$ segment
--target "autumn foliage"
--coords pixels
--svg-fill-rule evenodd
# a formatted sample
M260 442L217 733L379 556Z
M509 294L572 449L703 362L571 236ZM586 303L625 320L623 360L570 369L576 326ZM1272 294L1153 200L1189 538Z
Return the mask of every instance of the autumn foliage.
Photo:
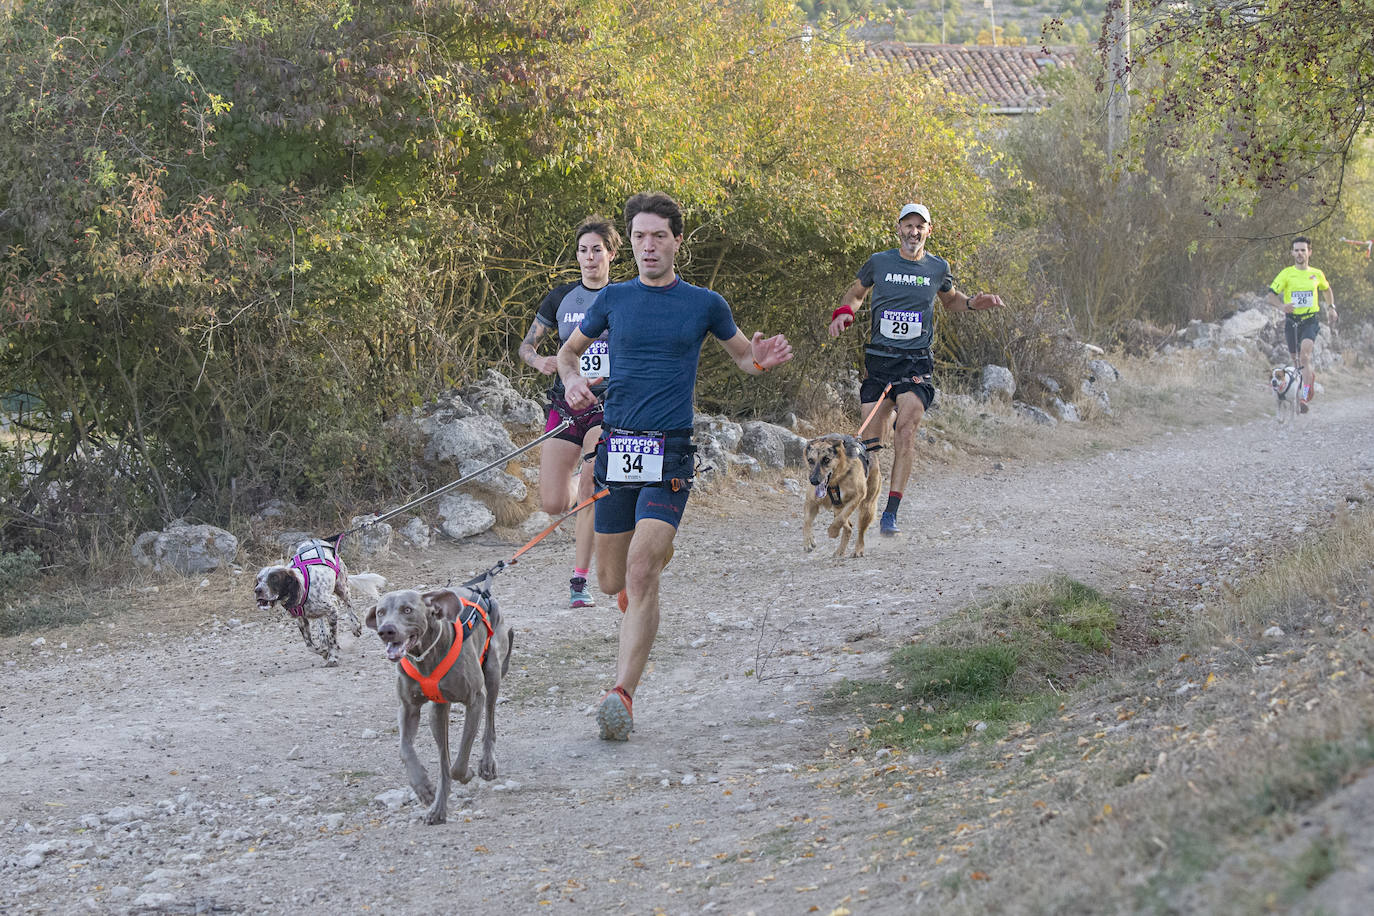
M666 0L416 0L390 3L130 2L35 0L0 18L0 234L1 391L20 397L29 433L3 460L6 536L40 541L72 530L82 507L121 506L90 525L109 534L187 513L220 520L272 493L323 504L383 498L410 484L409 456L378 439L381 420L490 366L515 368L514 350L543 291L570 272L568 227L593 210L615 214L628 194L651 186L678 195L689 211L684 274L727 294L742 326L812 338L864 255L889 244L893 206L915 196L933 206L949 245L971 251L991 234L989 184L968 165L968 123L917 81L850 68L837 35L805 40L791 3ZM783 409L777 387L730 405L738 411ZM702 392L710 407L739 395L707 369ZM816 347L812 366L854 358Z

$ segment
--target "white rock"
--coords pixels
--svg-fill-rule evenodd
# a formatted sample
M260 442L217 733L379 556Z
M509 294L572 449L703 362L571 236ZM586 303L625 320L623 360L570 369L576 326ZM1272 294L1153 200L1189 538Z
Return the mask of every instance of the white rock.
M149 892L139 895L133 902L133 907L154 910L168 908L177 902L177 896L171 893L159 892Z
M1263 633L1263 637L1275 639L1284 637L1285 635L1284 631L1279 626L1275 625L1266 629Z

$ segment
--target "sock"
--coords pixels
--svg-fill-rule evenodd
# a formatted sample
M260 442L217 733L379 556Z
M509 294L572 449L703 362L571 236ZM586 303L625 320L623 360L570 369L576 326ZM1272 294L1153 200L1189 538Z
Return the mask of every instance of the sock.
M574 567L573 572L573 577L576 578L586 579L589 573L589 569L578 568Z
M886 506L884 510L884 514L891 514L895 517L900 505L902 498L902 493L897 491L890 491L888 497Z

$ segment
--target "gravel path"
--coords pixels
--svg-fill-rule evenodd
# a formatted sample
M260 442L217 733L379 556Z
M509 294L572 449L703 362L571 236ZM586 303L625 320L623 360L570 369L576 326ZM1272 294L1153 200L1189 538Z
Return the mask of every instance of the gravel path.
M1147 443L1057 462L973 459L914 478L903 507L904 538L871 540L867 559L846 562L801 554L800 499L748 484L693 501L664 581L664 624L636 703L636 732L624 746L597 741L591 707L611 681L617 617L612 600L589 612L562 608L568 549L539 549L496 583L519 637L498 717L498 781L455 788L448 825L424 827L397 756L393 672L374 636L345 641L341 667L326 670L301 644L293 625L253 610L250 573L173 587L139 600L130 618L47 634L0 640L0 761L7 775L0 819L0 912L383 912L557 912L906 913L921 901L918 867L870 866L871 854L909 813L830 789L851 725L816 710L816 701L840 678L872 674L907 636L992 589L1061 573L1175 613L1210 600L1374 484L1374 400L1362 386L1355 396L1321 401L1298 436L1277 431L1272 418L1162 433ZM398 587L454 581L505 556L511 546L494 542L434 549L413 567L396 561L379 569ZM432 769L434 749L424 728L417 746Z

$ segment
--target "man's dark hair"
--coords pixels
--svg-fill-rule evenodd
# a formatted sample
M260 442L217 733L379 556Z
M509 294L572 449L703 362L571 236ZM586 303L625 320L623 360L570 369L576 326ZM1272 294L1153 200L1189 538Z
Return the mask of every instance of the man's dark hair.
M597 214L593 214L584 219L577 227L574 234L574 242L578 242L583 235L593 233L601 237L606 248L613 252L618 251L622 242L622 237L610 219Z
M631 232L634 217L640 213L648 213L668 219L672 234L676 237L683 236L683 220L681 208L677 201L665 194L658 192L642 192L631 197L626 203L624 209L625 224L627 228L627 233Z
M1299 236L1294 238L1293 239L1290 245L1301 243L1306 244L1311 250L1312 246L1310 239L1304 236Z

